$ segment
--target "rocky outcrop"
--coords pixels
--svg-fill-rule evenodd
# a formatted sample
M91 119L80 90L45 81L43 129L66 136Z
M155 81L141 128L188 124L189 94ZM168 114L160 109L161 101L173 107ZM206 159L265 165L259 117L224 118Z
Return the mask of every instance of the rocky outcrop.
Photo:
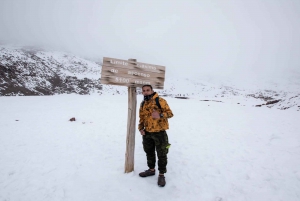
M68 93L88 94L92 91L99 91L103 88L100 83L100 71L101 67L99 64L77 57L58 52L48 52L43 50L5 47L0 47L0 96L11 96L18 95L22 96L35 95L48 95Z

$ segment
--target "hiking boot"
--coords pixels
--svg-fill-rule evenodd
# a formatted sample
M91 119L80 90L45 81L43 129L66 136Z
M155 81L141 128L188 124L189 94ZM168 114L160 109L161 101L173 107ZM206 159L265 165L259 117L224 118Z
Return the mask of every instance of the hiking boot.
M139 176L144 177L151 176L155 175L155 171L156 170L152 171L149 169L147 170L146 170L143 172L139 173Z
M164 175L159 175L157 184L159 185L157 186L164 187L166 183Z

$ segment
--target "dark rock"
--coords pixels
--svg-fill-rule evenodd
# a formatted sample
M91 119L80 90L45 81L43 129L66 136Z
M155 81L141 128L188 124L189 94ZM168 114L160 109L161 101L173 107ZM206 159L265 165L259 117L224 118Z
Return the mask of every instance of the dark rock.
M180 97L176 96L175 98L182 99L190 99L187 97Z
M274 101L270 101L265 104L267 105L274 104L280 102L282 100L272 100Z
M198 100L201 101L210 101L217 102L221 102L223 101L211 100Z

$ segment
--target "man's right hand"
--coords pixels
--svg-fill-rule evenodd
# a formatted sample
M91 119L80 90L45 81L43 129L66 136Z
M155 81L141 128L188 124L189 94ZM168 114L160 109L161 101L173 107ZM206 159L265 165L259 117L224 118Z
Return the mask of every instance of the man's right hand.
M143 135L145 135L145 131L144 130L140 130L140 134Z

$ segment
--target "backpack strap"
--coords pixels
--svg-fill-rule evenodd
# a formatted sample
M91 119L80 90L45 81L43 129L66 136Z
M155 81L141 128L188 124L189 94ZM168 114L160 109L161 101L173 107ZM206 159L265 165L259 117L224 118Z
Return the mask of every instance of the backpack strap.
M159 101L159 97L157 97L155 98L156 104L159 108L160 109L162 109L160 104Z
M143 100L140 105L141 108L143 108L145 101Z

